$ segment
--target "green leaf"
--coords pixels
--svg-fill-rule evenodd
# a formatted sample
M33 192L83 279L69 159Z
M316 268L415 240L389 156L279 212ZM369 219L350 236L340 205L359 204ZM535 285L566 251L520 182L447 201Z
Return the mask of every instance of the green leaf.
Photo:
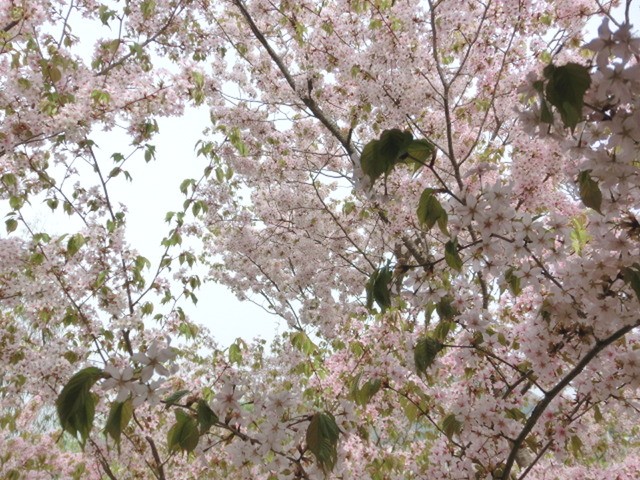
M519 421L523 421L527 419L527 415L521 410L517 408L511 408L505 410L506 417L512 419Z
M451 440L454 434L459 434L461 430L462 424L459 420L458 421L453 413L443 419L442 425L442 429L447 437Z
M8 173L6 174L5 174L1 177L1 181L7 186L16 186L17 184L17 178L14 174Z
M584 223L578 219L573 219L571 223L574 227L570 235L571 241L571 245L574 251L577 255L581 255L584 248L587 244L591 238L587 231Z
M141 5L141 11L143 15L143 18L146 19L152 15L155 11L156 4L155 0L144 0Z
M445 341L449 333L454 329L456 324L453 322L445 320L441 320L436 327L433 332L434 338L441 342Z
M584 96L591 84L591 79L588 68L579 64L570 62L562 66L557 67L552 64L548 65L543 72L548 81L545 89L546 99L557 109L561 116L562 120L565 125L573 130L582 118L582 110L584 103Z
M379 139L370 141L364 148L361 157L361 166L364 173L370 177L373 182L383 174L388 174L398 162L406 161L409 155L408 151L413 139L411 132L404 132L398 129L384 130ZM416 153L420 155L418 146L414 146Z
M640 269L638 264L634 264L634 268L625 267L622 271L623 277L624 282L630 285L637 297L640 302Z
M522 291L520 284L521 280L518 276L514 274L515 270L515 267L510 267L505 273L504 278L509 288L513 295L517 296Z
M597 182L592 179L590 175L591 170L587 170L579 173L578 177L579 195L585 206L593 209L602 214L601 209L600 211L602 200L602 195Z
M70 257L75 255L79 250L86 242L86 238L80 234L75 234L68 239L67 246L67 252Z
M111 407L104 431L104 433L112 437L115 442L119 444L121 435L132 417L133 409L131 399L124 402L114 402Z
M243 357L240 346L236 343L230 344L228 356L230 364L231 363L235 363L239 365L242 364L243 358Z
M358 374L354 379L350 389L350 395L357 404L363 406L369 403L372 397L380 390L382 383L380 379L371 379L366 382L360 387L361 374Z
M414 162L414 171L424 165L434 153L435 149L434 145L423 139L415 139L410 142L407 147L407 151L408 157L406 161L410 164Z
M314 344L305 332L301 331L297 331L290 335L291 344L297 349L307 355L314 353L317 349L316 345Z
M93 426L93 422L95 411L95 399L90 390L95 383L103 374L102 370L95 367L88 367L74 374L69 381L61 391L56 400L56 407L59 420L63 429L77 438L80 434L80 440L83 445L90 433Z
M6 479L9 480L20 480L21 476L19 472L20 471L14 470L16 469L12 469L7 472L6 473Z
M418 374L425 374L427 370L433 363L437 355L444 347L442 343L436 339L431 337L423 337L418 341L414 350L414 362Z
M445 260L448 266L455 270L459 272L462 270L463 263L458 253L458 248L457 239L448 241L445 245Z
M62 76L60 69L54 66L49 66L46 70L48 76L51 80L54 84L55 83L61 80Z
M324 413L319 412L314 414L311 420L306 433L306 440L308 448L314 455L319 466L325 473L333 469L337 461L337 445L339 437L339 429L332 414L328 412Z
M112 10L108 9L108 7L104 5L101 5L98 10L100 19L103 24L104 25L108 25L110 19L114 17L116 14L116 12Z
M448 215L438 200L433 193L433 189L427 188L422 193L417 210L417 215L420 222L429 230L437 223L444 234L448 235L447 227Z
M594 419L596 422L597 423L602 423L604 419L600 409L598 405L596 405L598 404L594 405Z
M56 209L59 203L59 201L58 200L54 198L49 198L51 199L47 199L46 203L52 211Z
M540 101L541 108L540 109L540 122L548 124L553 124L553 115L546 100L541 96Z
M10 233L16 230L18 226L18 221L12 218L5 221L5 222L7 233Z
M371 276L366 286L367 298L367 308L371 309L374 301L376 302L381 309L383 313L389 308L391 307L391 298L389 286L392 280L393 273L388 265L380 269L377 269Z
M165 399L163 402L165 404L165 408L168 408L176 404L185 396L190 393L190 390L180 390L176 392L175 392Z
M576 435L571 437L570 442L570 448L576 458L582 455L583 443L579 436Z
M198 443L200 436L197 423L195 419L180 409L176 409L175 412L176 422L170 429L167 435L167 444L170 451L181 450L188 453L194 450Z
M24 198L17 196L13 195L9 197L9 203L10 207L14 210L19 210L24 204Z
M196 415L199 426L200 435L209 430L211 427L219 421L218 417L209 406L207 402L203 399L199 399L197 405Z
M442 297L436 305L435 308L436 311L441 320L452 320L458 313L456 309L453 305L453 298L447 294L446 296Z

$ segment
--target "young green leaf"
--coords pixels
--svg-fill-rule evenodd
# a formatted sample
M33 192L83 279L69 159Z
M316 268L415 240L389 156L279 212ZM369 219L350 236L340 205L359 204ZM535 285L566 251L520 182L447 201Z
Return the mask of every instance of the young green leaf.
M543 96L540 96L540 122L548 124L553 124L553 115L546 100L545 100Z
M319 412L314 414L311 420L306 433L306 440L308 448L314 455L319 466L325 473L333 469L337 461L337 445L339 437L339 429L332 414L328 412L324 413Z
M433 144L423 139L416 139L408 143L407 150L408 156L406 160L408 164L414 163L414 171L415 171L426 163L433 154L435 148Z
M634 268L625 267L622 271L624 282L630 285L639 300L640 300L640 269L638 264L634 264Z
M438 303L435 305L435 309L439 316L441 320L452 320L458 313L453 303L453 299L450 295L446 295L440 299Z
M302 331L298 331L291 334L290 339L293 346L300 351L307 355L314 353L317 349L316 345L314 344L306 333Z
M238 343L234 343L230 345L228 354L229 362L238 364L238 365L242 364L243 358L242 352L240 347Z
M16 230L18 226L18 221L12 218L11 218L5 221L7 234L8 233L10 233Z
M573 219L571 223L574 228L571 232L570 236L571 242L571 246L573 250L577 255L581 255L584 248L590 240L591 238L587 231L586 227L584 223L578 219Z
M455 328L456 324L453 322L443 319L442 319L435 328L433 332L434 338L441 342L445 341L449 333Z
M517 296L522 291L520 284L521 278L514 274L515 268L511 267L505 272L504 279L513 295Z
M363 406L369 403L372 397L380 390L382 383L380 379L371 379L366 382L360 387L361 374L359 374L354 379L350 389L351 396L357 404Z
M67 252L70 257L75 255L79 250L86 242L86 238L80 234L75 234L68 239L67 246Z

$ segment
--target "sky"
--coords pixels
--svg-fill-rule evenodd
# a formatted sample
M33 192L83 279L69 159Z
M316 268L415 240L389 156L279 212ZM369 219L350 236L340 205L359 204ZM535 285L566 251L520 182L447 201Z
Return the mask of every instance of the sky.
M180 211L185 198L178 188L185 178L200 178L206 165L204 158L196 156L195 143L204 137L202 132L210 123L208 108L204 104L200 108L190 107L182 117L158 118L159 132L149 143L156 146L156 159L146 165L141 151L126 162L126 169L133 178L133 182L127 182L122 174L109 180L109 195L112 202L127 205L127 241L139 254L152 261L152 270L157 267L164 249L160 243L172 227L164 221L167 211ZM221 346L229 345L239 337L248 340L258 337L269 340L286 329L286 323L253 303L240 300L224 285L203 282L201 289L195 293L199 300L196 306L189 300L182 301L180 305L193 321L208 328ZM97 22L91 22L74 11L69 19L72 30L81 40L74 48L74 52L90 63L95 42L99 38L113 38L114 32ZM57 211L54 215L45 203L34 201L24 209L40 230L53 234L74 233L81 227L78 222ZM94 131L91 138L97 143L96 153L102 169L109 172L115 165L110 157L115 151L125 155L131 151L131 138L117 127L108 132ZM160 59L153 59L156 67L171 67ZM90 171L92 178L87 181L87 186L97 182ZM206 277L206 269L198 272L201 278ZM59 31L59 25L52 25L54 32Z
M158 119L159 132L150 143L156 146L156 160L146 164L142 158L142 153L126 165L133 178L133 182L127 182L122 175L116 177L110 192L111 199L127 206L127 241L156 266L164 249L159 243L172 227L164 221L167 211L179 211L185 198L178 188L185 178L199 178L206 164L202 157L197 157L194 146L199 139L203 138L202 131L210 123L208 109L204 107L198 109L189 108L184 116ZM280 323L278 317L268 313L258 306L248 301L239 301L233 293L223 285L207 283L196 293L199 301L195 307L190 300L182 303L182 307L192 320L209 328L220 345L229 345L239 336L247 340L258 337L269 340L285 326L286 322ZM103 152L106 158L119 148L124 152L128 149L128 140L126 136L117 132L95 132L94 139L98 145L108 146ZM207 273L203 270L201 278Z

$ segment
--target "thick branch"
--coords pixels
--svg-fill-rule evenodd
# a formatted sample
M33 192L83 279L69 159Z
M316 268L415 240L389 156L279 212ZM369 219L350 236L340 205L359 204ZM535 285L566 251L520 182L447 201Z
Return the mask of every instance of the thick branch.
M278 68L289 85L299 97L305 105L313 114L331 133L340 143L350 156L356 151L352 145L348 136L344 134L335 122L326 116L315 100L311 97L310 92L305 95L297 89L292 75L278 54L273 49L268 42L266 38L257 26L241 0L233 0L233 3L236 5L247 22L252 32L256 38L263 46L271 58Z
M543 398L534 409L519 436L515 439L503 471L502 479L508 479L517 455L525 440L528 435L537 423L543 413L555 397L557 397L584 369L600 352L635 328L640 326L640 319L633 324L626 326L618 330L605 339L596 341L594 346L583 358L555 387L547 392Z
M9 23L2 28L2 31L7 32L15 26L21 21L19 20L14 20Z

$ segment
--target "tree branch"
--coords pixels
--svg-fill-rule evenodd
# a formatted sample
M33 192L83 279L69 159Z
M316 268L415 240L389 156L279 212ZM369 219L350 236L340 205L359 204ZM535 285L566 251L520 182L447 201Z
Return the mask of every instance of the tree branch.
M344 134L335 122L326 116L315 100L311 98L310 91L306 94L304 94L296 88L296 84L292 75L280 57L272 48L263 34L258 28L241 0L233 0L233 2L238 8L248 24L252 32L256 38L263 46L271 58L278 68L289 85L305 105L313 114L331 133L339 142L350 157L356 151L347 135Z
M521 432L514 442L506 462L501 479L504 480L508 479L512 468L519 450L528 435L537 423L543 413L555 397L559 395L584 369L600 352L635 328L640 326L640 320L637 320L634 324L626 326L618 330L608 337L602 340L597 340L594 346L572 370L552 389L547 392L543 398L534 409Z

